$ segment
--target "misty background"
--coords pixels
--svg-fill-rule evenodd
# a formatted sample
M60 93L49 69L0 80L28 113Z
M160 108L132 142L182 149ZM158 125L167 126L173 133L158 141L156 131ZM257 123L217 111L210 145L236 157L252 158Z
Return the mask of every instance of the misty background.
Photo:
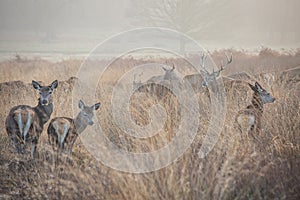
M196 40L206 48L211 50L220 48L257 49L263 45L277 49L284 48L291 48L295 49L300 47L300 14L299 10L300 0L253 0L249 1L233 0L221 1L215 0L99 0L0 0L0 53L5 56L14 53L29 53L60 54L86 54L98 44L115 34L135 28L149 26L156 26L174 29L186 34ZM185 42L183 38L179 43L178 48L185 51Z

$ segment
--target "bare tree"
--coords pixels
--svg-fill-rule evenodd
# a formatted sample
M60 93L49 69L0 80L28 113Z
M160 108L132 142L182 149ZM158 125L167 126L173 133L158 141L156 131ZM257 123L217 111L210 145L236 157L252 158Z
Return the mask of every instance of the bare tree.
M128 11L128 16L132 19L131 22L134 25L144 25L170 28L186 34L195 38L203 37L215 27L219 22L222 17L222 21L224 21L224 18L232 17L233 12L229 12L230 7L232 0L227 1L209 0L133 0L129 10ZM186 41L182 36L179 41L180 41L180 51L184 53Z

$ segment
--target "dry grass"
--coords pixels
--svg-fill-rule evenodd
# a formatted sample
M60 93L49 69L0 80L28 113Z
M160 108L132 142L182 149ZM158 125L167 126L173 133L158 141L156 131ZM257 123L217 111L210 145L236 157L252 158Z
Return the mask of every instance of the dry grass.
M0 198L9 199L62 199L214 199L300 199L300 113L299 82L294 82L278 79L272 87L272 92L277 100L274 104L266 105L263 117L263 130L260 136L260 144L254 143L248 140L242 140L239 132L233 128L233 116L242 108L250 102L251 92L244 87L239 85L228 89L226 122L218 141L213 150L204 159L200 159L197 154L205 137L207 128L210 122L209 100L205 95L197 94L198 100L201 107L200 127L194 140L190 147L180 158L164 168L153 172L140 174L123 173L109 168L95 160L85 149L79 138L75 143L73 160L70 164L62 157L56 167L53 163L53 152L47 141L47 132L43 132L39 142L38 151L38 158L31 160L29 156L16 154L5 132L4 121L11 107L20 104L35 105L37 96L28 82L32 79L42 80L46 83L50 83L53 79L66 80L76 72L80 65L80 61L65 61L61 63L52 63L40 60L15 63L11 61L0 63L1 67L6 69L0 80L8 83L1 83L0 100L1 111L0 118L0 173ZM123 72L116 69L111 70L114 78L107 80L100 80L98 91L99 98L102 103L101 109L97 114L104 131L110 140L120 147L133 152L151 151L160 148L168 143L176 132L180 116L177 99L169 93L163 98L150 97L142 93L135 93L131 100L131 110L133 119L139 124L144 125L148 124L150 119L148 111L152 104L158 103L165 108L168 115L163 131L156 136L142 140L128 136L113 123L110 107L110 97L114 83ZM59 86L54 95L55 110L51 116L72 116L71 101L74 80L60 81ZM278 60L277 71L299 65L299 55L278 55L270 50L272 55L268 54L268 65L272 66ZM256 65L260 67L258 59L260 55L252 57L241 52L234 52L234 57L237 63L246 63L250 60L257 60L250 63L252 67ZM130 59L126 60L119 60L128 67L146 61ZM10 82L14 80L21 80L28 83L18 82ZM290 61L285 60L286 56L290 56ZM265 81L261 79L262 85L266 86ZM242 100L237 95L243 95Z

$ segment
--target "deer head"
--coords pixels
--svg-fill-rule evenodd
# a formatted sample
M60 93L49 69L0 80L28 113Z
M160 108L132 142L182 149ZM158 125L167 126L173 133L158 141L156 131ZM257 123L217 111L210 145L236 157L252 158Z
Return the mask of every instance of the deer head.
M57 88L58 82L57 80L53 81L49 86L42 86L37 82L33 80L32 79L32 84L35 90L39 91L40 98L39 96L39 103L42 105L47 105L51 103L52 103L52 94L54 89Z
M262 87L257 81L254 86L250 84L249 83L250 88L254 91L254 95L255 95L259 96L262 101L263 104L267 103L271 103L275 101L275 99L268 91L263 88Z
M91 106L86 106L82 100L80 100L78 106L80 109L80 113L79 113L77 118L79 119L81 124L86 125L92 125L94 124L93 119L94 115L94 111L99 109L100 107L100 103L96 103L95 105Z
M202 69L200 70L202 75L204 79L202 82L202 86L205 87L207 87L209 83L213 82L214 81L220 76L220 72L224 70L232 61L232 53L230 57L230 59L226 54L227 61L225 65L221 64L221 66L219 70L215 71L213 69L213 72L211 73L206 69L205 62L207 57L208 56L203 53L201 57L201 64L200 64Z
M165 80L172 80L174 77L175 76L174 71L175 67L173 63L172 66L172 68L170 69L168 69L164 67L162 67L165 72L164 79Z

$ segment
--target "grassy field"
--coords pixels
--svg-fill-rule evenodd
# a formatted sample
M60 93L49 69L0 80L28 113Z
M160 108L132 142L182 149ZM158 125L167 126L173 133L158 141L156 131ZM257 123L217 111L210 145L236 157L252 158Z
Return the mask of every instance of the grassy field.
M14 148L8 138L5 129L5 120L12 106L23 104L36 106L38 96L30 84L32 79L48 84L57 78L60 84L54 94L55 109L51 117L62 116L72 116L72 92L77 79L72 77L76 76L82 60L67 60L55 63L38 59L30 60L22 57L6 61L0 63L1 72L0 77L0 106L2 111L0 115L0 199L133 199L290 199L300 199L300 80L296 70L283 73L283 71L300 66L300 53L279 53L267 48L254 56L242 51L230 50L211 52L217 66L224 57L224 52L232 52L234 60L231 66L226 69L222 75L228 75L243 71L249 73L254 80L246 80L252 83L256 79L264 87L271 92L276 99L275 103L265 105L262 123L263 131L257 136L260 142L255 142L245 139L234 126L234 117L238 111L250 103L252 93L245 82L229 86L225 85L227 93L226 100L227 112L224 126L216 144L211 152L203 159L199 158L198 153L205 137L208 126L212 122L209 107L209 98L204 94L196 94L201 111L199 118L199 127L195 138L190 146L181 157L166 167L152 172L138 174L121 172L110 168L95 159L85 148L79 137L74 146L72 162L68 162L63 156L54 165L53 152L47 141L46 124L38 145L38 157L33 160L27 155L17 155ZM110 100L114 84L130 67L149 62L146 60L130 58L121 58L111 69L106 72L106 78L100 80L96 96L102 104L96 115L107 138L117 146L131 152L149 152L158 149L169 143L176 133L181 117L178 111L179 103L174 95L167 93L163 98L159 98L155 95L151 96L141 93L135 93L131 98L130 108L133 119L140 125L146 125L150 122L149 108L155 104L159 104L165 109L167 116L163 130L157 135L144 139L139 139L128 135L117 126L112 119ZM184 64L180 60L170 58L170 62L174 63L180 73L185 75L193 72L179 67ZM270 86L261 74L271 74L273 78ZM157 58L150 62L165 63L165 58Z

